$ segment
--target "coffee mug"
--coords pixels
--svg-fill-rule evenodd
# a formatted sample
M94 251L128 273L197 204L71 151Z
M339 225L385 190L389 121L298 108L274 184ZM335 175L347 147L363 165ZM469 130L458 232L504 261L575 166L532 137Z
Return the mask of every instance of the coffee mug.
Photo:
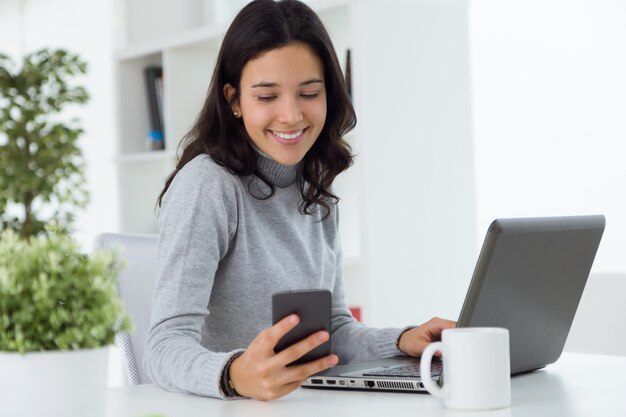
M508 407L511 402L509 334L508 329L483 327L484 328L461 328L447 329L442 332L442 341L430 344L423 352L421 360L421 373L424 385L428 392L434 396L444 399L445 406L452 409L469 410L484 410ZM441 388L429 377L431 368L432 357L435 352L441 352L443 363L443 384Z

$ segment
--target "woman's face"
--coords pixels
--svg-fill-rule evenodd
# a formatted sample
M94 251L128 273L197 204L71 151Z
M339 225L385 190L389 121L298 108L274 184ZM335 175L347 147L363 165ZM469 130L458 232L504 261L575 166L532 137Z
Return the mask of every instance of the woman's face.
M242 71L239 101L232 104L232 109L242 117L245 128L255 145L263 152L279 163L285 165L293 165L299 163L317 139L324 126L326 115L326 95L323 62L306 44L297 43L269 51L246 63ZM224 88L224 93L227 99L233 98L235 92L234 88L228 84Z

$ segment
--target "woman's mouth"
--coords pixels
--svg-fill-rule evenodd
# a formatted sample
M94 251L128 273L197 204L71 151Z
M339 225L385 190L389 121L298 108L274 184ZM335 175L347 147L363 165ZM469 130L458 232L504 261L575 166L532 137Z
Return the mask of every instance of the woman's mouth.
M277 141L282 144L293 145L299 143L308 127L303 129L292 131L282 131L268 130L272 137Z

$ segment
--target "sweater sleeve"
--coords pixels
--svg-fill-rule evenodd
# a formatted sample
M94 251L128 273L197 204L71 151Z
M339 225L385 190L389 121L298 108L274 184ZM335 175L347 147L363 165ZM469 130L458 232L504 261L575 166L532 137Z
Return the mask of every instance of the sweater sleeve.
M356 321L350 312L345 299L345 292L342 274L342 250L337 226L337 235L335 245L335 250L337 262L337 272L332 297L332 321L331 325L333 353L338 355L340 364L346 364L351 362L364 361L403 355L397 346L397 341L402 332L413 326L402 328L375 328L366 326Z
M224 398L224 394L220 389L220 382L223 369L231 357L240 351L218 352L209 351L200 344L201 330L205 317L209 314L208 303L219 261L226 253L237 228L237 203L235 187L231 179L214 164L202 158L198 158L189 163L176 175L164 197L159 217L160 229L158 256L158 276L152 305L151 324L145 348L144 365L146 372L154 383L168 390Z

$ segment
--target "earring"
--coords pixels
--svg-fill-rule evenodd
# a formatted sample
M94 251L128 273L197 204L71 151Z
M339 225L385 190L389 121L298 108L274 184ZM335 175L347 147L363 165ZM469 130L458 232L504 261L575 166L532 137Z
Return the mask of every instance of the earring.
M233 113L234 117L239 118L240 115L239 112L235 111Z

